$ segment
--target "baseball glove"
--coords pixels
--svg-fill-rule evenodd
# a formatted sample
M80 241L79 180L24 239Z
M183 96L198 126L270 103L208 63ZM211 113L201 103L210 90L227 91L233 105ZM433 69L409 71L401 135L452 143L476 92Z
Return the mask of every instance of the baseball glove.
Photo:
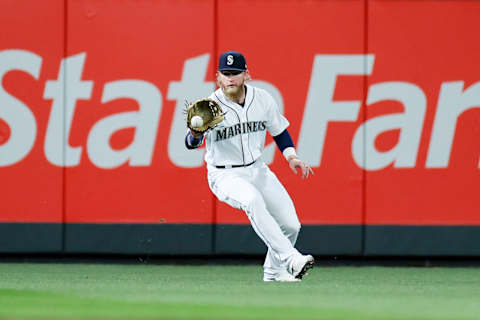
M207 98L203 98L196 101L187 106L186 113L187 126L192 130L199 133L203 133L213 128L222 121L224 120L224 113L219 105L216 101Z

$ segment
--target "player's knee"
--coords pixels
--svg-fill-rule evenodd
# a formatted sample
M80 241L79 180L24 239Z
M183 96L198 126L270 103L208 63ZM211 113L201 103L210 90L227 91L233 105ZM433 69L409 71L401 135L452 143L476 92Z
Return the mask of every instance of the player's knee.
M298 221L293 221L283 226L284 232L287 236L296 235L300 232L301 226L300 222L297 220Z

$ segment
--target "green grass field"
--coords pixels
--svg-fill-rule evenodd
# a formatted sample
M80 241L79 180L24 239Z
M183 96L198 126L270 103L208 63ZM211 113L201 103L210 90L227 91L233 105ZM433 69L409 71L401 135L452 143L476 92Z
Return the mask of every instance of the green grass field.
M199 266L171 265L89 264L0 263L0 319L262 319L450 319L480 319L480 268L425 268L403 267L316 267L299 283L263 283L261 266L244 265L240 266L205 265Z

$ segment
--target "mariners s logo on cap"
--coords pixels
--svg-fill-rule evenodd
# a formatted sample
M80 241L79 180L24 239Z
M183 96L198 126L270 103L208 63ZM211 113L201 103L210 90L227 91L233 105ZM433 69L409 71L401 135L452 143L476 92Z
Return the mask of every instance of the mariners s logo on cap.
M246 71L247 69L246 61L244 57L240 52L234 51L229 51L222 53L219 59L219 62L218 71L229 70Z

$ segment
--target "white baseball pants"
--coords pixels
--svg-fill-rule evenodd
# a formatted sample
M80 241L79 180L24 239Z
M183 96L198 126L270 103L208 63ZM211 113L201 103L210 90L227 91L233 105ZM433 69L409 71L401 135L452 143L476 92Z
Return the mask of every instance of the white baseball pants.
M208 168L208 180L210 188L220 201L225 202L235 208L245 211L256 234L261 238L268 248L264 266L264 273L273 276L286 269L286 265L289 258L298 252L294 247L301 226L296 213L293 202L284 187L273 172L262 161L258 161L249 167L232 168L226 169Z

